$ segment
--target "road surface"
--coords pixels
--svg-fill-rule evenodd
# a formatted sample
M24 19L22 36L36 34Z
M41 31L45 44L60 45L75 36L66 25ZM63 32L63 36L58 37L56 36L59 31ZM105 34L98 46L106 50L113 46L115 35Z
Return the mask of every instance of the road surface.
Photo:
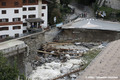
M120 23L118 22L105 21L96 19L84 19L80 18L66 25L62 26L63 29L76 29L74 28L81 29L92 29L95 30L93 29L98 30L103 30L116 31L120 31Z

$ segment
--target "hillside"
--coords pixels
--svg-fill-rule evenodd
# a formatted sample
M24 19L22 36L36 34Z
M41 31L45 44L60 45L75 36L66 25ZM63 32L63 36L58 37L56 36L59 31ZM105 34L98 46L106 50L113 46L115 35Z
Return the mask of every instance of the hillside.
M116 9L120 10L120 0L98 0L98 3L100 7L103 5L105 5L114 9Z

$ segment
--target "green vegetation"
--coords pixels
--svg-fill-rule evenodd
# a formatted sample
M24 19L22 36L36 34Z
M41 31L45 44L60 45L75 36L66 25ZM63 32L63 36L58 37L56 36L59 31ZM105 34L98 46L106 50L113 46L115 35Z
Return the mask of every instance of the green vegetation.
M85 63L84 65L84 69L88 66L93 59L102 51L98 49L97 50L93 50L88 52L82 56L85 61L87 61L86 65Z
M56 24L62 22L65 15L71 12L71 10L68 6L68 4L69 4L71 0L60 0L60 3L59 3L55 0L50 0L53 2L48 4L48 9L49 7L48 12L49 20L48 21L50 25ZM55 16L56 18L56 23L54 20Z
M103 19L115 20L120 21L120 10L113 9L109 7L103 6L98 9L100 11L105 11L106 13L106 17Z
M87 5L91 5L93 3L97 1L95 0L75 0L80 4Z
M1 52L0 53L0 80L16 80L18 76L19 72L16 66L17 66L16 63L15 61L13 66L11 66L8 62L7 64L7 59L4 57L3 56Z
M97 2L98 4L97 0L95 3L93 3L92 7L95 13L99 8Z
M72 1L70 0L60 0L61 5L69 6L67 5Z

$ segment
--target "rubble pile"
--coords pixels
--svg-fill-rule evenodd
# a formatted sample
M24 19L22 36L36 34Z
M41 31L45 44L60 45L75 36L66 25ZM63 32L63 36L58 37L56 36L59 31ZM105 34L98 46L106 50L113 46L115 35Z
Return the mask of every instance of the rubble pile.
M37 69L33 71L32 76L31 74L29 78L33 80L36 80L36 78L39 80L51 80L56 77L62 75L67 74L67 73L75 70L81 68L79 67L85 63L85 61L81 59L72 59L68 60L68 61L64 63L60 62L56 62L46 63L43 65L36 68Z
M34 80L38 79L36 80L51 80L58 77L74 71L79 69L85 64L87 64L87 61L82 58L82 54L86 54L89 51L93 50L100 49L104 48L107 44L108 43L102 43L104 44L98 43L83 43L77 42L75 43L52 43L46 44L42 46L41 50L38 50L39 58L40 60L36 62L35 61L36 65L37 66L33 66L35 67L32 73L29 77L30 79ZM75 80L76 78L79 74L79 71L78 73L71 74L68 76L62 78L65 80Z

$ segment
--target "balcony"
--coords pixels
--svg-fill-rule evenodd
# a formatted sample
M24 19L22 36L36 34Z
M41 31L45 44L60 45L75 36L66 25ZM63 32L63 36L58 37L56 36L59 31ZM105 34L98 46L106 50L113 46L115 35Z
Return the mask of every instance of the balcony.
M9 25L14 25L19 24L23 24L23 22L22 21L18 21L16 22L0 22L0 26Z

